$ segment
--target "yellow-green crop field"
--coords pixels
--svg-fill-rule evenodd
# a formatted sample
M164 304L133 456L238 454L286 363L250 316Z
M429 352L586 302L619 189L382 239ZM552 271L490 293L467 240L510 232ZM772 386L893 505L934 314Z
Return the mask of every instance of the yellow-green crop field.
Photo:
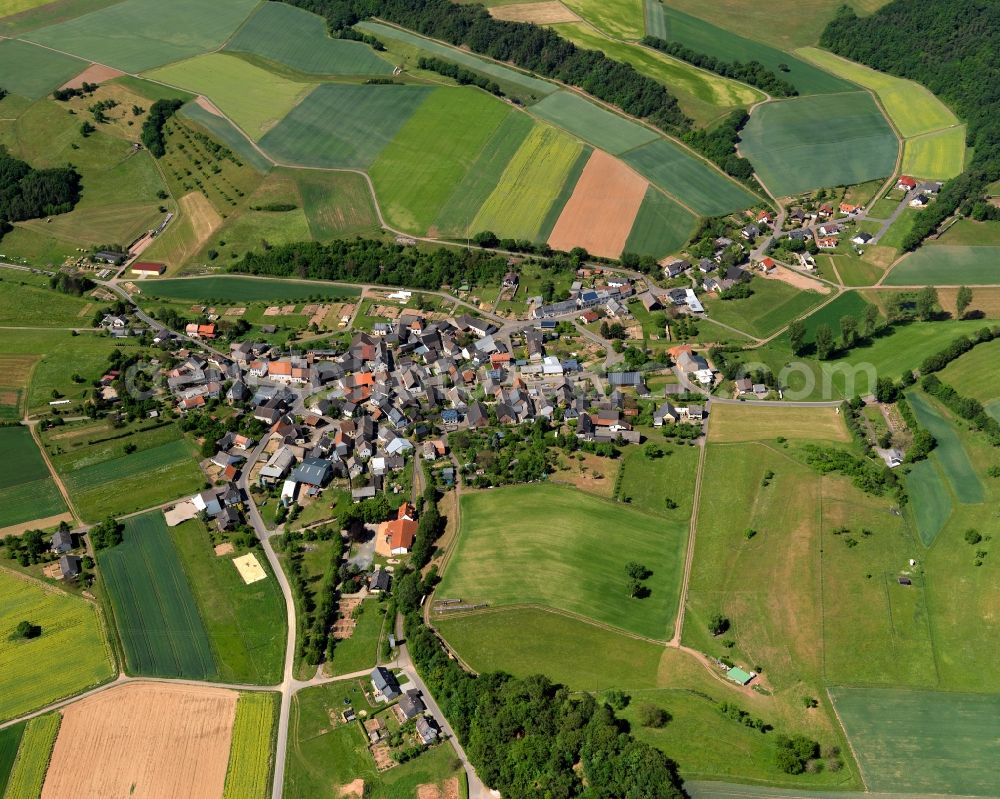
M223 797L227 799L266 799L269 795L272 760L272 733L278 709L277 694L269 693L242 693L238 700L227 773Z
M3 799L37 799L41 794L43 783L62 717L57 713L52 713L30 720L25 729Z
M114 672L96 609L88 601L0 569L0 721L15 717L102 683L111 678ZM26 620L42 629L38 637L25 640L13 640L9 637L19 622Z
M965 158L965 142L966 130L965 126L958 126L910 139L905 142L901 169L903 173L926 179L945 180L955 177L963 171Z

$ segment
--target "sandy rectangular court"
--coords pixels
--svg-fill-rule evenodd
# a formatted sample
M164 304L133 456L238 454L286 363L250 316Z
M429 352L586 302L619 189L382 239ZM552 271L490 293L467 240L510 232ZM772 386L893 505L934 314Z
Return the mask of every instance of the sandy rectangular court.
M549 237L548 244L555 249L567 251L578 246L597 256L617 258L622 252L649 185L647 181L622 162L602 151L595 150L588 161L569 200L564 207Z
M560 2L554 0L550 2L520 3L493 7L488 10L494 18L509 21L534 23L540 25L581 21L579 17Z
M217 799L223 795L238 695L235 691L208 687L136 682L106 690L66 707L42 791L42 799L104 799L138 797L145 799Z
M249 553L233 560L235 566L246 584L251 584L266 579L267 576L256 557L253 553Z

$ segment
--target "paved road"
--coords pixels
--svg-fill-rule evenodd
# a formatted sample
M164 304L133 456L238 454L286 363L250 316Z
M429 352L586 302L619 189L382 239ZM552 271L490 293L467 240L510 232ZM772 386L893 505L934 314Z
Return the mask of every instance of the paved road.
M888 219L883 221L879 229L874 235L872 239L869 243L871 245L877 245L889 228L907 208L910 201L916 197L919 193L915 188L907 193L894 210Z

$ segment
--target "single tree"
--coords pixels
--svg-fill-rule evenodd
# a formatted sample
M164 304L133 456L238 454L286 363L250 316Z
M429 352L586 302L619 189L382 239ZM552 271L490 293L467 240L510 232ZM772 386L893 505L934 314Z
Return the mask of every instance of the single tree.
M717 636L727 631L730 627L730 623L729 619L722 615L717 613L710 618L709 625L709 630L712 634Z
M844 348L849 349L855 345L857 338L858 323L857 319L848 315L844 315L840 320L841 335Z
M15 630L14 638L26 639L37 638L41 633L41 629L42 628L24 619L23 621L19 622Z
M792 321L788 328L788 333L791 347L793 354L798 355L803 351L805 335L805 325L803 321L799 320Z
M631 578L637 580L644 580L651 576L652 572L644 565L631 560L625 567L627 575Z
M956 309L959 319L964 318L965 314L973 299L973 294L971 289L966 286L961 286L958 291L956 297Z
M829 358L834 349L834 336L832 330L829 325L824 323L818 326L815 336L816 354L818 359L825 360Z
M878 320L878 307L873 304L868 304L865 309L862 329L864 337L870 337L876 331Z
M938 303L938 296L936 290L933 286L926 286L917 293L915 304L918 317L924 321L930 321L934 316L936 307Z
M877 401L886 404L895 402L898 398L899 394L899 390L895 382L890 377L879 377L876 382L875 395Z
M651 728L663 728L671 719L671 715L664 709L650 703L644 703L638 707L638 719L641 726Z

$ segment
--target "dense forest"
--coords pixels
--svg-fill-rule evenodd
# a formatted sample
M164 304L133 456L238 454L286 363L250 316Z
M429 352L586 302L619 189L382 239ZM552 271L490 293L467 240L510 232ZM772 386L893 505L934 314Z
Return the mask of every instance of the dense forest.
M183 101L179 99L162 99L156 101L151 107L147 118L142 127L141 138L143 144L155 158L161 158L165 153L165 141L163 133L163 129L168 119L183 105Z
M506 257L475 250L448 248L426 250L372 240L338 240L325 244L310 242L276 246L266 250L248 253L231 271L260 275L281 276L388 285L398 285L421 289L439 290L443 285L459 285L465 283L473 285L497 284L509 269ZM551 258L537 260L542 268L554 271L575 270L580 262L576 257L557 255Z
M919 214L913 229L903 242L904 249L913 250L957 209L972 214L980 203L988 184L1000 178L1000 3L995 0L933 0L929 2L894 0L873 14L862 18L845 6L823 32L820 45L841 55L887 73L918 81L950 105L968 125L967 142L974 152L965 172L945 185L937 201Z
M36 218L69 212L80 199L81 181L79 173L71 166L47 169L34 169L27 163L9 155L5 147L0 144L0 236L6 227L4 223Z

